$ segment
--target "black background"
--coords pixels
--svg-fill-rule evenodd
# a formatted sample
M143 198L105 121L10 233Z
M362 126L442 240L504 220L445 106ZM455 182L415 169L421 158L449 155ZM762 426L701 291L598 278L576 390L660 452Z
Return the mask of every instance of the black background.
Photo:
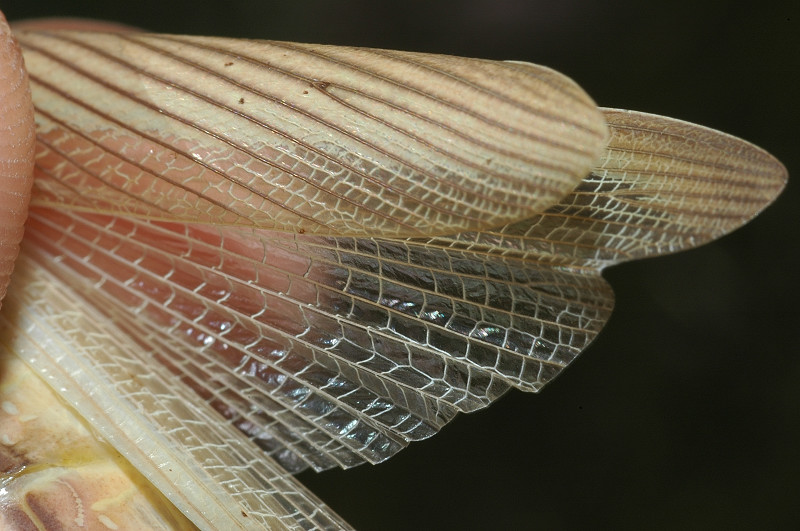
M796 176L777 203L743 230L697 250L614 268L606 273L617 294L617 308L606 330L575 364L537 397L514 391L486 411L459 418L431 440L415 444L385 464L323 474L303 473L302 481L359 529L481 529L602 527L648 529L786 528L800 525L800 360L798 246L798 67L800 63L800 9L796 1L764 1L724 7L712 2L674 1L663 7L640 1L568 1L475 0L460 2L376 2L357 0L331 2L181 1L94 2L21 0L0 2L8 18L60 15L106 18L160 31L385 47L544 63L574 78L600 105L636 109L686 119L741 136L773 152Z

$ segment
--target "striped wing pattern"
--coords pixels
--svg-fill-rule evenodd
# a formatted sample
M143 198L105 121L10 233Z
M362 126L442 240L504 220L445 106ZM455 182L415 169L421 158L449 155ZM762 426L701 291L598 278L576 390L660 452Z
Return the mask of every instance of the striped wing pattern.
M419 54L275 43L128 34L61 33L21 35L38 113L40 157L47 156L47 168L58 168L51 178L41 170L34 201L40 204L68 204L84 209L127 213L163 219L244 225L320 234L408 236L455 232L498 225L544 209L574 188L603 149L607 132L603 119L591 100L568 79L544 67Z
M201 528L270 526L335 528L347 526L285 472L382 462L412 441L430 437L457 413L483 408L511 387L536 392L587 347L611 314L614 293L600 275L603 267L625 260L673 252L709 241L749 221L779 193L786 179L784 168L765 152L731 136L675 120L627 111L599 110L570 80L542 67L384 51L190 37L50 32L22 34L40 128L36 180L23 257L6 305L21 317L4 325L18 331L4 344L16 351L116 448L185 515Z

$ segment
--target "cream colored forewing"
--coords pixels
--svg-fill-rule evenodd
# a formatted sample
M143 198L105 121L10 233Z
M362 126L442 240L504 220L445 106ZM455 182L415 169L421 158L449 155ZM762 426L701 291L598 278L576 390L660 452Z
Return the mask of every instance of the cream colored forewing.
M608 135L602 115L586 94L569 79L549 69L529 64L479 60L425 54L285 43L161 35L21 31L20 35L37 111L38 161L33 203L181 221L244 225L302 233L395 237L454 233L498 226L545 209L578 185L601 153Z
M542 214L493 230L435 239L428 243L481 251L575 267L600 269L624 261L667 254L698 246L720 237L744 225L775 200L787 183L787 169L766 151L743 140L721 132L675 119L627 110L603 109L611 132L608 147L595 168L572 193Z

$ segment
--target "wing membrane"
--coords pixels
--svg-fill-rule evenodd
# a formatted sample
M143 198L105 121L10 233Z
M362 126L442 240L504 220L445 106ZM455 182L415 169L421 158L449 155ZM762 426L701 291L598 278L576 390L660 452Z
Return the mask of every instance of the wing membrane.
M305 441L303 447L331 454L332 459L308 463L317 467L382 461L411 441L432 435L458 411L470 411L487 405L513 385L535 391L567 365L595 336L611 312L611 290L599 276L556 271L514 259L427 246L418 242L298 236L255 230L169 224L66 212L59 214L33 209L30 241L47 250L53 262L71 267L81 277L87 299L105 291L105 299L92 301L99 307L119 306L120 321L147 321L147 328L161 333L172 348L158 350L178 374L193 373L191 385L237 425L264 425L244 412L261 411L276 425ZM287 456L286 467L309 459L276 444L270 451ZM339 454L346 448L357 456Z
M13 322L4 317L4 342L11 352L16 352L86 419L91 419L94 428L198 526L205 529L232 528L343 528L348 527L273 461L239 433L220 424L214 411L193 405L196 401L188 387L182 385L161 365L152 363L151 352L144 350L104 314L90 307L41 265L47 263L30 250L20 258L17 281L9 291L4 315L14 315ZM47 461L36 465L49 466Z
M76 271L64 281L83 286L84 296L100 307L115 308L116 319L136 324L159 343L160 360L219 411L290 468L342 466L381 461L412 441L432 435L457 412L482 408L512 386L537 391L592 341L610 315L613 297L598 270L618 259L651 254L701 242L748 219L779 189L785 176L769 156L741 141L669 119L607 111L614 135L604 160L571 195L541 215L490 232L424 240L397 240L302 236L256 229L162 222L34 208L30 240L48 251L54 261ZM680 145L699 148L675 150L658 135L680 139ZM265 426L274 427L274 433L265 438ZM688 196L698 207L685 207Z
M27 321L8 329L38 333L34 347L13 347L87 418L97 418L105 436L197 525L213 528L225 523L334 528L343 523L282 472L383 461L412 441L430 436L458 413L484 407L512 387L536 392L587 347L610 316L614 296L599 271L619 261L671 252L708 241L746 222L781 192L786 170L768 154L738 139L683 122L629 111L599 110L572 81L537 66L385 51L191 37L73 32L25 32L20 39L26 51L39 127L35 193L26 239L24 267L8 304Z
M120 212L159 219L246 225L297 232L362 236L407 236L452 233L495 226L544 209L573 189L601 153L607 135L603 118L593 103L572 81L544 67L432 55L279 43L138 34L97 34L86 32L20 32L38 115L38 176L33 203L67 205L86 210Z
M701 245L730 232L752 219L778 196L787 182L786 168L767 152L741 139L704 127L670 118L632 111L603 109L611 134L608 146L598 164L574 191L542 214L492 230L429 240L433 244L501 254L577 268L600 269L621 262L676 252Z

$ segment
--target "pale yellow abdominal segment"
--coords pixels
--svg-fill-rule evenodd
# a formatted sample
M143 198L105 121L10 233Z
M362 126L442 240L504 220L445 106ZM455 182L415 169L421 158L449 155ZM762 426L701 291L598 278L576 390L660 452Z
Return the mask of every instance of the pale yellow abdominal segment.
M192 529L196 528L110 445L100 442L85 422L68 406L21 360L4 350L3 370L0 382L0 464L4 476L0 489L0 529L35 529L73 528L123 530L158 529Z

